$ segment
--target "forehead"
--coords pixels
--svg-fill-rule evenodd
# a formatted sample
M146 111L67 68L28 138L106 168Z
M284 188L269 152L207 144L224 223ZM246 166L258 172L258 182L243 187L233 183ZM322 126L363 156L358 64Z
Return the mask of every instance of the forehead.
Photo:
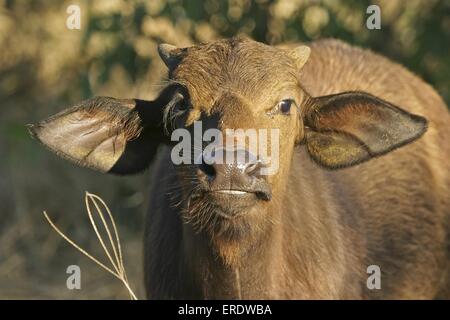
M207 104L212 103L219 94L228 91L234 92L252 101L258 100L263 96L267 98L281 90L296 87L298 83L298 75L293 61L283 50L250 40L232 39L230 40L223 40L186 49L184 56L179 64L173 71L171 75L172 80L181 84L188 89L192 100Z

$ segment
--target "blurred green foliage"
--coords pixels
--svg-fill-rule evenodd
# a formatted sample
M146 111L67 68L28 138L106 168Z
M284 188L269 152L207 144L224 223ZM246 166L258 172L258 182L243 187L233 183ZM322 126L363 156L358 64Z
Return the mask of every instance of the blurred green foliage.
M156 41L189 42L201 42L220 37L231 37L241 34L245 34L259 41L274 44L286 42L309 41L325 37L338 38L360 46L367 47L384 54L401 63L421 76L437 88L448 103L450 99L450 0L417 1L389 0L372 1L366 0L326 0L322 1L282 0L276 1L262 0L256 1L240 0L236 1L206 0L154 1L150 6L138 1L129 13L125 14L119 10L113 13L93 15L85 34L86 40L97 32L112 32L119 38L116 47L101 58L107 67L120 62L133 82L149 69L148 57L139 55L133 43L134 37L125 37L131 33L136 37L150 35L151 39ZM382 17L382 30L369 30L364 26L368 15L365 10L372 4L380 5ZM168 25L161 29L161 33L151 30L158 21ZM108 77L103 74L102 80L107 81ZM123 30L123 25L128 26L128 30Z
M85 222L83 199L85 189L101 195L110 206L120 226L126 254L129 258L128 269L132 284L138 285L138 293L142 298L141 275L141 238L147 181L146 175L124 178L105 176L74 166L58 159L29 138L24 125L41 119L92 95L147 98L153 98L164 84L165 70L157 55L156 44L166 42L182 46L243 34L270 44L306 41L332 36L377 51L404 65L433 85L449 104L450 100L450 0L277 0L172 0L124 1L114 0L79 1L0 0L0 218L0 297L87 298L127 298L120 285L88 262L51 232L41 215L44 208L75 238L98 254L93 238ZM83 282L84 290L73 292L65 288L65 266L79 263L87 278ZM82 30L66 29L67 7L71 4L81 5ZM372 3L381 7L381 30L368 30L365 25L368 15L365 10Z

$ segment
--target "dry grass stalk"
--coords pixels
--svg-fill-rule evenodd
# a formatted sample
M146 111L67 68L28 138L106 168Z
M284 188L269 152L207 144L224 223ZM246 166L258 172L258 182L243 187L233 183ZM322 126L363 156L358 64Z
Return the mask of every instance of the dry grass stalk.
M101 267L113 275L121 281L129 292L131 300L137 300L136 296L129 285L124 265L120 241L116 225L110 210L104 201L99 196L86 192L85 201L88 216L94 231L102 247L112 266L112 269L94 257L63 233L53 222L44 210L44 215L51 227L64 239L82 253ZM106 232L110 245L110 249L106 244L98 228L93 216L91 206L93 204ZM105 210L109 219L110 226L105 218L105 215L101 207ZM111 234L111 226L113 232Z

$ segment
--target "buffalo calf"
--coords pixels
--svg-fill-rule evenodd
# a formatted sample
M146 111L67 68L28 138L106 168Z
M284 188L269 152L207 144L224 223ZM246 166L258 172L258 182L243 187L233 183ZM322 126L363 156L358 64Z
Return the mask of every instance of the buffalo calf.
M98 97L87 100L30 128L34 136L56 153L80 165L109 173L128 174L142 171L152 162L152 188L145 232L145 284L149 299L239 299L289 299L450 298L449 254L450 169L450 117L446 105L431 87L401 66L377 54L334 40L320 40L307 45L274 47L246 39L227 39L185 48L162 44L158 50L169 71L169 83L155 101ZM269 148L252 148L248 136L238 148L234 144L238 137L229 133L238 129L245 132L253 130L260 139L262 129L274 134L259 144ZM219 133L220 140L211 145L204 140L208 132ZM176 143L185 132L189 138L184 147ZM372 277L378 277L375 289L370 283ZM268 167L276 168L269 174L263 174Z

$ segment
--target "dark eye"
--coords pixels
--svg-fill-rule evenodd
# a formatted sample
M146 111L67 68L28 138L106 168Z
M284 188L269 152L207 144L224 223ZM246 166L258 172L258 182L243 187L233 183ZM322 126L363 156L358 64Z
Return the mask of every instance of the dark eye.
M175 111L183 111L187 109L188 108L188 104L184 95L180 93L176 93L173 100Z
M294 102L292 99L284 99L279 102L278 107L279 112L286 115L290 114L291 107Z

